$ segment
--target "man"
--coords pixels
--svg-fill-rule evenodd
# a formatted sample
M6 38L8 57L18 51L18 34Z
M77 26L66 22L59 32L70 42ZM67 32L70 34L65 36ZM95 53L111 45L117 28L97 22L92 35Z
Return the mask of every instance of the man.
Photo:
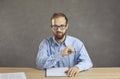
M41 43L39 47L38 56L37 54L37 59L36 63L38 68L43 69L59 67L69 67L69 68L65 73L70 77L74 77L79 75L80 71L86 70L92 67L92 63L90 58L83 43L78 39L74 37L67 35L66 34L66 33L68 29L68 20L66 16L62 13L54 13L52 17L51 18L51 29L54 36L47 39L44 39Z

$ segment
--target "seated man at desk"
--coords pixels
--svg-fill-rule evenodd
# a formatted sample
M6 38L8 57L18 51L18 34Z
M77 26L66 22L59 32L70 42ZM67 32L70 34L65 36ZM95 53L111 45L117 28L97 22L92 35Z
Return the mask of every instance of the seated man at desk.
M67 35L66 33L68 29L69 25L68 27L68 20L65 14L61 13L54 13L52 17L51 18L51 30L53 34L53 36L49 38L45 39L41 42L39 46L39 50L37 56L36 63L38 68L40 69L44 69L60 67L66 67L70 68L66 71L67 76L72 77L78 76L80 72L81 71L86 70L92 67L93 66L91 60L85 47L83 43L78 39L72 36Z

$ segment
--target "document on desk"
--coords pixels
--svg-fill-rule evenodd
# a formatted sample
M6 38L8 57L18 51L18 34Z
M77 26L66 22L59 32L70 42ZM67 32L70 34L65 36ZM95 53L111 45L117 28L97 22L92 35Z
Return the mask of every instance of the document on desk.
M49 76L66 76L66 75L65 71L69 69L67 67L63 67L61 68L51 68L46 70L46 74L47 78Z
M25 73L23 72L16 72L12 73L0 73L0 79L27 79Z

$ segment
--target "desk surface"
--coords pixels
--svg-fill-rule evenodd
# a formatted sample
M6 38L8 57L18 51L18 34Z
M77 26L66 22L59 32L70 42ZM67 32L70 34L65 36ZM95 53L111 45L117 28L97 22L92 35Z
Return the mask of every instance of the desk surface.
M25 72L25 73L27 77L27 79L120 79L120 67L113 67L99 68L92 68L86 71L80 73L80 76L76 78L62 77L45 77L45 71L44 70L40 70L33 68L20 68L6 67L0 67L0 73L3 73L8 72L6 73L13 72Z

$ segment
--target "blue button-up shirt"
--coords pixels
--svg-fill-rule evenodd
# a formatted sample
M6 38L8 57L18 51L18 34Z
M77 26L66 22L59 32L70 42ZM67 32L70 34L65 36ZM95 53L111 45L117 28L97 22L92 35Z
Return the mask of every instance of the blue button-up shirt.
M60 46L57 42L54 37L48 38L50 39L45 39L41 42L39 46L39 50L37 56L36 63L38 68L43 69L58 67L71 67L75 66L79 68L80 70L81 71L86 70L92 67L92 63L87 51L86 50L86 49L83 43L78 39L74 37L70 36L67 35L65 40ZM75 49L74 53L67 56L62 57L61 52L66 46L70 46L74 48Z

